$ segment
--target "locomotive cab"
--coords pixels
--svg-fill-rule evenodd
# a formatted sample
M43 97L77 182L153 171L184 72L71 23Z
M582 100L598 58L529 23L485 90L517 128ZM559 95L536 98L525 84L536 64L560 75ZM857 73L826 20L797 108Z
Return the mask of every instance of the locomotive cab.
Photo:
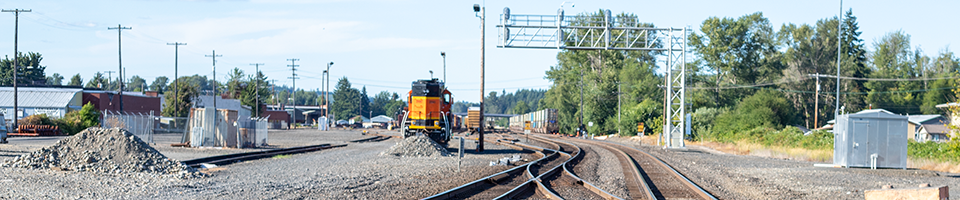
M401 131L404 133L404 137L408 137L420 134L426 135L438 143L444 144L448 142L452 133L452 116L450 110L453 100L452 95L437 78L426 80L419 80L412 83L411 91L408 94L408 104L406 112L404 114Z

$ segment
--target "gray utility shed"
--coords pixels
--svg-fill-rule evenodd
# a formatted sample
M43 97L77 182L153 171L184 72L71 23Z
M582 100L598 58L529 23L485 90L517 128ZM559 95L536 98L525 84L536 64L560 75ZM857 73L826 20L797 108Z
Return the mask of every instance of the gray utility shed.
M907 122L908 117L884 112L873 112L842 115L837 119L835 131L834 154L834 164L847 167L867 167L906 169L907 153Z

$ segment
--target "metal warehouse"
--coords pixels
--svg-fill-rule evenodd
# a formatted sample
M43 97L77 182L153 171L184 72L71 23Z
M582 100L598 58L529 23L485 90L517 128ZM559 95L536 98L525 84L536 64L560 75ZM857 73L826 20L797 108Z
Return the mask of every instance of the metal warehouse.
M45 114L52 118L59 118L64 116L68 111L81 109L82 105L82 96L83 90L79 88L51 88L29 87L18 87L18 118L38 114ZM14 91L12 87L0 87L0 112L10 120L13 118L14 104Z

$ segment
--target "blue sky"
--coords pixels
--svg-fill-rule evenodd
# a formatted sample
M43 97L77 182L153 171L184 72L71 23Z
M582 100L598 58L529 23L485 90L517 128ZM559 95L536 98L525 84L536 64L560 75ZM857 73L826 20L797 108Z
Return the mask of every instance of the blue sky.
M265 63L260 70L279 84L290 85L289 58L300 58L297 87L307 89L320 88L320 77L328 62L333 62L331 84L345 75L357 89L365 85L371 95L382 90L405 94L411 81L430 77L429 70L434 70L434 77L442 77L443 61L438 52L445 51L447 55L447 81L457 100L478 101L480 97L479 86L480 25L471 8L474 3L483 3L487 9L486 91L514 91L520 88L546 88L551 84L543 78L544 72L556 63L556 50L513 49L496 49L496 26L503 7L510 7L513 14L555 14L563 1L441 1L373 0L346 1L334 0L252 0L242 1L102 0L69 1L56 0L0 1L1 9L33 9L31 13L21 13L19 48L20 52L41 52L48 74L58 73L68 78L80 72L86 82L98 71L117 71L117 32L106 28L120 24L134 29L123 31L123 66L127 68L128 77L138 75L152 82L156 76L173 77L174 47L165 43L178 42L189 44L179 48L179 75L211 75L211 59L204 57L214 50L223 55L217 62L217 80L225 80L228 69L239 68L250 74L255 70L249 63ZM813 0L809 1L612 1L573 1L564 7L568 15L605 9L636 14L644 21L663 27L690 27L697 30L703 20L710 16L737 17L761 10L777 30L783 23L812 24L821 19L836 16L840 10L838 1ZM863 38L871 50L874 40L889 32L901 30L912 36L912 46L919 46L930 56L949 46L960 42L956 35L958 27L951 21L960 17L953 9L960 7L957 1L855 1L844 1L844 10L852 8L860 23ZM13 51L13 13L1 13L0 18L0 55L11 55Z

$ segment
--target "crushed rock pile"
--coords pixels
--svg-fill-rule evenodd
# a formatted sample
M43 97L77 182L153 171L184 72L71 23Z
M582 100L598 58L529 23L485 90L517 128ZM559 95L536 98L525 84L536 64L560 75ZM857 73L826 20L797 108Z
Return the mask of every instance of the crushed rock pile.
M416 136L408 137L398 143L394 146L381 153L381 155L390 155L404 157L429 157L448 156L451 154L446 149L425 135L418 135Z
M205 176L195 169L175 160L171 160L129 132L118 128L105 129L94 127L85 130L71 137L65 138L52 145L2 163L3 167L16 167L36 169L56 169L74 171L83 171L106 174L149 173L182 178L192 178Z

